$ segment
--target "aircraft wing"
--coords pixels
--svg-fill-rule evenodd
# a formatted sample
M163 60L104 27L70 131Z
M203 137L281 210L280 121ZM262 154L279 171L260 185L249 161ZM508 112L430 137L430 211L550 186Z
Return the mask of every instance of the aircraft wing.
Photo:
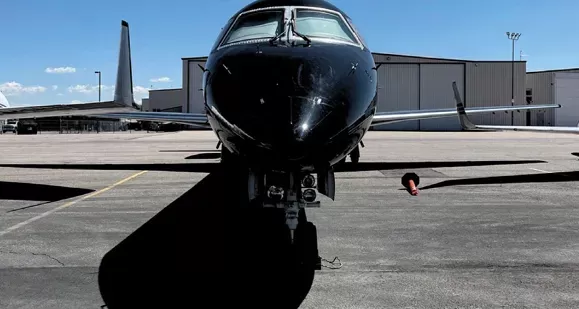
M506 130L521 131L540 132L563 133L579 133L579 127L568 127L546 126L515 126L493 125L474 125L468 117L466 112L472 113L467 109L465 109L457 87L456 88L456 83L453 83L453 87L454 95L457 105L457 109L459 120L461 125L464 130Z
M457 109L454 108L450 108L446 109L418 110L386 112L380 112L375 114L371 126L397 122L413 120L452 117L457 115ZM560 108L560 104L543 104L541 105L527 105L503 106L481 107L465 108L462 104L462 108L470 114L509 111L516 111L540 109ZM453 82L453 89L457 92L456 82ZM458 101L457 103L457 107L458 109Z
M92 116L101 118L122 119L129 119L153 121L178 123L192 125L205 126L209 126L206 115L202 114L167 112L142 112L134 108L130 108L122 104L119 104L113 101L99 102L67 104L19 107L4 108L0 109L0 120L7 119L32 118L52 117L81 115L84 116Z
M197 125L195 126L210 128L206 115L198 113L197 114L191 113L165 112L146 112L135 111L131 112L120 112L104 114L99 114L98 117L101 118L124 119L129 119L151 121L176 123L190 125Z
M121 35L118 66L114 96L114 101L66 104L43 105L20 107L0 108L0 120L7 119L52 117L67 116L92 116L101 118L126 119L130 119L154 121L171 122L209 127L206 114L177 113L173 112L142 112L140 106L134 102L130 45L129 26L127 22L123 20L121 23Z
M72 116L77 115L95 115L112 112L119 112L123 111L127 112L136 110L123 104L112 101L107 101L105 102L80 103L68 104L45 105L37 106L13 107L0 109L0 120L5 119L44 117Z

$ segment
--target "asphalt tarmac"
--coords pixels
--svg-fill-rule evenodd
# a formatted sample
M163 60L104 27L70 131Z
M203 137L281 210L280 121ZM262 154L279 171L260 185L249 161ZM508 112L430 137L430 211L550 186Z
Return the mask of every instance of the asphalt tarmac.
M378 170L337 173L336 201L321 197L322 208L307 210L309 220L317 226L320 256L328 260L339 257L342 268L317 271L311 291L300 308L579 308L579 178L579 159L570 153L579 151L577 135L512 132L369 132L361 150L361 162L384 162ZM32 136L0 135L0 166L11 164L98 164L102 170L30 168L0 167L0 308L100 308L104 303L98 287L98 267L104 255L130 234L206 176L207 172L178 172L154 170L150 164L172 163L161 168L167 170L186 164L218 162L215 154L216 138L212 132L155 133L43 134ZM544 163L446 167L413 167L411 163L475 161L481 160L540 160ZM416 172L420 177L419 196L412 196L402 189L400 178L406 172ZM102 163L124 166L125 170L104 170ZM201 219L191 217L191 225ZM125 164L141 164L129 168Z

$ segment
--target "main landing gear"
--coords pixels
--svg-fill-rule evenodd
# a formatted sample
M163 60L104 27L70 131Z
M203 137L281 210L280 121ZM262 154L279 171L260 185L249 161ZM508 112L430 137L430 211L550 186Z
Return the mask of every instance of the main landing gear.
M364 146L363 142L360 142L360 145L356 146L348 155L341 159L338 164L341 164L346 163L347 157L349 156L352 163L358 163L360 158L360 146L363 147L365 147Z

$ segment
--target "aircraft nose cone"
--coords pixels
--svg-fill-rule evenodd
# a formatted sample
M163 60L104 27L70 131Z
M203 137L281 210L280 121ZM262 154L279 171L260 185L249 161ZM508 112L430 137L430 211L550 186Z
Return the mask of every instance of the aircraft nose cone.
M291 97L291 104L292 108L291 119L292 137L298 142L304 142L322 123L324 119L328 118L335 108L333 105L328 102L328 98L313 95L315 96L303 97Z
M290 141L304 142L325 118L332 113L342 105L341 101L336 99L337 87L339 80L328 61L323 60L307 61L300 57L285 57L245 55L238 55L234 61L224 57L211 79L213 101L217 103L220 111L230 122L234 123L251 136L267 144L286 144Z
M320 48L317 53L310 54L316 50L297 48L289 50L281 47L269 48L261 45L259 54L255 52L255 47L241 47L225 51L211 67L211 75L208 79L207 102L215 106L227 121L235 125L270 153L275 153L282 161L287 159L296 160L321 151L327 141L344 129L355 114L351 112L353 89L358 89L352 84L351 63L337 57L330 57L333 53L324 53L328 49Z

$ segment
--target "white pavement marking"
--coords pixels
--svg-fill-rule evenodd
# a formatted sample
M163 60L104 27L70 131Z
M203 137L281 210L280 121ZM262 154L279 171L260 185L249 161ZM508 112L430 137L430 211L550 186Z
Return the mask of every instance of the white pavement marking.
M109 190L117 186L137 177L147 172L148 171L142 171L121 180L107 187L100 190L87 195L78 199L71 201L53 209L38 215L34 217L22 222L8 228L0 233L0 237L10 232L26 225L49 215L55 212L73 205L83 200L96 196Z
M554 172L546 171L542 170L533 168L530 168L528 169L532 170L544 173L552 173Z

